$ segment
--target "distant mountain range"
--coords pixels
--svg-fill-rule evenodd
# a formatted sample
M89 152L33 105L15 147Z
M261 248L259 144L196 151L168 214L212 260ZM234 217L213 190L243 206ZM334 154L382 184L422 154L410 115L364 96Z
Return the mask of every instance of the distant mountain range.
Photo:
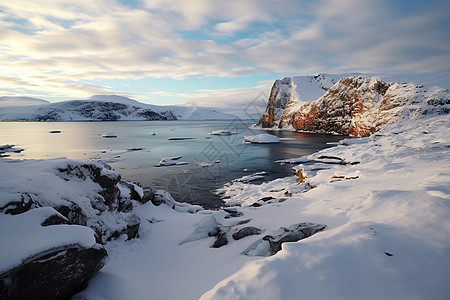
M145 104L125 97L114 95L96 95L83 100L73 100L51 103L45 100L26 97L0 97L0 121L109 121L132 120L215 120L236 119L234 115L219 111L211 108L180 106L161 106Z

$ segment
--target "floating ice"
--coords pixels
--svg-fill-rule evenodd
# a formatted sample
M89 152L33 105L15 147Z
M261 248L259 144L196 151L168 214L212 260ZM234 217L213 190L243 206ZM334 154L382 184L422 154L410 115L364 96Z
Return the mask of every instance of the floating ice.
M269 134L258 134L260 135L250 136L245 136L243 142L246 143L256 143L260 144L275 143L280 143L280 139L276 136Z

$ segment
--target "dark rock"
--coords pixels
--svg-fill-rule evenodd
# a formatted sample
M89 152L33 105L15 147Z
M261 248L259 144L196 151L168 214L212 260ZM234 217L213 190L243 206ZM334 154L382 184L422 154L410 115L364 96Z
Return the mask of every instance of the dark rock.
M153 191L150 187L147 187L143 188L143 196L140 201L143 204L147 203L149 201L153 201L154 197L154 195Z
M120 190L115 186L113 186L113 187L105 189L99 193L104 199L104 203L110 207L111 209L117 202L118 198L120 194Z
M212 246L210 247L215 248L219 248L223 246L228 244L227 235L227 233L225 232L220 232L216 240Z
M131 200L126 198L120 198L118 202L118 208L117 208L119 212L130 212L133 208L133 204Z
M127 240L130 240L138 237L138 233L140 225L140 219L137 215L133 214L126 219L127 225L126 230L125 228L125 233L127 236Z
M61 215L55 214L49 217L41 223L41 226L47 226L65 224L69 224L68 220Z
M80 207L75 203L71 201L70 205L65 205L58 207L55 208L58 212L62 214L71 224L75 224L85 226L86 224L87 218Z
M20 195L21 199L21 200L16 201L12 201L8 203L4 206L0 208L0 212L4 213L5 214L9 214L14 215L22 213L34 208L40 207L41 206L37 201L33 200L32 196L30 194L24 193Z
M250 206L254 207L258 207L263 206L259 203L256 202L251 205Z
M71 296L85 288L89 279L98 271L103 267L107 254L105 249L101 247L86 249L79 249L79 247L53 249L50 253L46 252L42 255L37 255L32 258L25 261L18 267L0 275L0 299L70 299Z
M245 219L247 220L242 220L233 225L234 226L243 225L248 223L252 220L250 219Z
M236 217L242 216L244 214L240 211L239 211L235 208L224 208L223 210L229 214L229 215L224 218Z
M98 182L102 188L106 188L106 189L110 188L114 188L121 178L120 176L113 176L101 175L101 176L94 178L94 182Z
M299 223L288 228L282 227L279 229L283 232L275 236L267 235L263 237L263 240L269 241L271 256L281 250L282 243L287 242L295 242L300 240L311 236L317 232L322 230L326 228L326 225L317 224L311 223Z
M250 227L245 227L236 232L232 234L233 239L238 240L243 238L247 236L254 235L259 235L262 231L262 230L252 226L248 226Z
M141 197L137 191L135 189L135 185L127 182L125 181L120 181L120 184L123 186L127 187L130 192L130 196L129 198L133 200L137 200L137 201L141 202Z
M275 199L274 197L270 196L266 197L264 197L258 200L259 201L267 202L267 201Z

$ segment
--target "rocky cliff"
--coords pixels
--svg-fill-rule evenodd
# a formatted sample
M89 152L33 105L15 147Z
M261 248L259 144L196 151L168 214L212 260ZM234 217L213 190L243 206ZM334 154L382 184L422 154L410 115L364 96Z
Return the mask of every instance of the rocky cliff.
M275 126L281 129L286 129L322 133L336 133L346 135L367 136L375 132L379 126L405 119L414 118L429 114L448 114L450 109L450 94L448 90L436 87L429 88L419 85L407 83L387 83L379 79L360 76L352 76L341 79L316 100L307 103L291 105L296 99L299 92L292 89L290 94L283 99L289 99L284 107L282 108L284 102L277 99L271 94L266 112L259 120L258 125L266 129ZM279 83L274 85L272 90L275 95L279 89ZM271 114L272 110L279 114ZM271 107L278 107L277 111Z
M265 112L260 118L257 125L267 128L277 127L282 128L287 128L291 126L294 113L298 110L302 103L313 101L321 96L339 80L345 75L329 75L321 74L314 76L304 76L286 77L280 80L276 80L272 87L267 107Z

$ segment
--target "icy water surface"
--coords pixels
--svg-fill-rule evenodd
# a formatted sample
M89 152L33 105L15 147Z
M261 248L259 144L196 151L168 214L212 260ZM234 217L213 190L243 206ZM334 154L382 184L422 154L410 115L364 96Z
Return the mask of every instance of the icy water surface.
M207 208L219 207L223 203L211 191L229 181L255 172L264 171L268 172L267 180L294 174L290 166L275 164L274 160L304 156L330 146L327 142L335 142L343 138L338 136L287 132L269 132L285 139L279 144L242 144L243 136L263 133L263 131L248 128L254 121L232 120L234 121L147 121L97 122L0 122L0 144L12 144L25 149L22 153L13 155L12 158L29 159L45 159L61 157L82 160L102 160L110 165L123 176L124 180L137 182L144 186L168 190L177 201L183 201L201 205ZM188 163L183 165L156 167L160 158L183 156L177 161ZM228 136L212 136L209 132L223 129L236 133ZM112 131L117 138L105 138L101 135ZM198 162L212 165L204 168Z

